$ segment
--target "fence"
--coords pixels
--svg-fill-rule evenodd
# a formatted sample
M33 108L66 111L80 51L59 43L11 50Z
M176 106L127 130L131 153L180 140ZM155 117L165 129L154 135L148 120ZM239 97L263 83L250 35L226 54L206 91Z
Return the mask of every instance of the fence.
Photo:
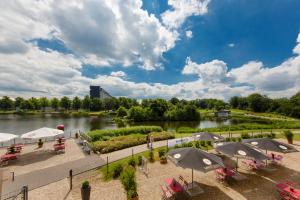
M1 196L0 199L3 200L28 200L28 188L27 186L23 186L22 188L13 192L11 192L7 194Z

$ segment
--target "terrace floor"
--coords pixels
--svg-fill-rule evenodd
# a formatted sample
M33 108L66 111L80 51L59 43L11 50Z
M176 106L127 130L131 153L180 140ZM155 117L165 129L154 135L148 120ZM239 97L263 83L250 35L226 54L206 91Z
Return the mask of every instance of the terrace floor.
M274 167L276 171L270 172L260 171L256 172L247 170L241 163L239 170L240 173L247 177L247 179L243 181L235 182L228 184L219 183L215 178L214 172L204 173L194 171L194 180L204 191L204 193L194 199L206 199L210 200L221 199L228 200L232 199L236 200L251 199L258 199L269 200L279 199L278 195L275 189L276 182L287 180L292 180L300 184L300 167L299 160L300 152L285 154L284 157L282 166ZM41 199L41 194L46 196L42 199L63 199L74 200L81 199L80 192L81 183L85 180L89 180L92 188L91 197L92 200L100 198L104 200L126 200L126 194L119 180L114 180L107 182L102 181L100 173L96 170L93 170L74 177L73 191L69 191L68 187L69 187L67 179L62 180L31 191L29 193L30 199ZM139 199L148 200L161 199L160 185L164 185L164 179L173 177L176 178L181 175L191 182L191 170L177 167L170 162L166 165L162 165L158 162L152 164L148 164L149 172L148 178L138 170L136 174L137 180ZM295 142L295 147L300 151L300 142Z

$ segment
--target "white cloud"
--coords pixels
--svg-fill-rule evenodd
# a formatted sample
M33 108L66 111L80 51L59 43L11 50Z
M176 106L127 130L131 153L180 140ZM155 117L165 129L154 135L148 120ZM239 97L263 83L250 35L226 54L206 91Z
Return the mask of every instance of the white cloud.
M186 61L186 65L184 67L182 71L183 74L195 74L205 81L212 82L218 82L223 80L226 76L227 70L227 66L225 62L218 60L213 60L213 61L201 64L198 64L194 62L189 58L191 57L187 57Z
M234 47L236 45L234 43L230 43L229 42L228 47Z
M111 72L111 74L110 75L114 77L126 77L127 75L125 72L121 71L114 71L116 72Z
M187 30L189 31L186 31L186 36L189 40L190 39L193 37L193 32L191 30Z
M207 13L208 11L208 5L210 1L211 0L168 0L168 5L172 7L172 10L168 10L163 13L162 16L163 23L169 27L170 28L177 28L181 26L186 19L187 18L194 15L194 16L203 15Z

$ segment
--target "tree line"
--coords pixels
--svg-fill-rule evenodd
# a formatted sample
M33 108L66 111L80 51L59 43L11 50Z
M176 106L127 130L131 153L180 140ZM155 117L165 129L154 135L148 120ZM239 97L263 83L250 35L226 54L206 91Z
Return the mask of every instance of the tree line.
M278 98L272 99L264 95L263 95L256 93L250 95L246 97L241 97L235 96L230 99L229 103L232 108L236 108L244 110L249 110L255 112L273 112L293 117L300 118L300 92L298 92L290 98Z

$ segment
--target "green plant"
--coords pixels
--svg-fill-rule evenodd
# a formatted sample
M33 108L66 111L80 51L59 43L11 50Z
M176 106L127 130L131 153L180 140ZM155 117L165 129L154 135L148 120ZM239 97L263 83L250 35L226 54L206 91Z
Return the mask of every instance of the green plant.
M206 141L207 146L212 146L212 142L210 141Z
M136 159L133 157L128 160L128 165L131 165L129 166L135 167L136 165Z
M165 156L166 152L167 151L163 148L160 148L158 151L159 158L163 158L161 157Z
M155 161L154 158L154 152L151 150L150 149L148 156L148 158L150 162L154 162Z
M195 141L195 146L196 148L200 148L200 142L199 141Z
M138 164L137 162L138 166L140 166L142 165L142 156L140 154L138 157Z
M200 141L200 145L202 146L206 146L206 145L205 141Z
M136 189L137 191L135 176L135 172L134 168L130 167L127 167L122 173L120 179L122 184L123 184L125 191L126 189L127 194L127 198L130 199L133 197L135 197L137 194Z
M232 139L228 137L224 140L227 142L230 142L231 140Z
M84 181L82 184L81 188L84 189L86 189L90 187L89 182L90 181Z
M39 139L38 141L38 145L41 146L43 145L43 143L42 139Z
M294 136L294 135L290 130L286 130L283 132L285 137L289 140L292 140Z
M115 167L114 165L113 172L113 177L114 179L118 178L121 174L123 170L123 165L121 163L117 164Z
M242 139L247 139L251 138L249 134L247 133L242 133L241 136Z
M232 137L231 140L232 142L236 142L236 138L234 137Z
M237 142L241 142L242 140L242 138L240 137L236 139L239 141Z

